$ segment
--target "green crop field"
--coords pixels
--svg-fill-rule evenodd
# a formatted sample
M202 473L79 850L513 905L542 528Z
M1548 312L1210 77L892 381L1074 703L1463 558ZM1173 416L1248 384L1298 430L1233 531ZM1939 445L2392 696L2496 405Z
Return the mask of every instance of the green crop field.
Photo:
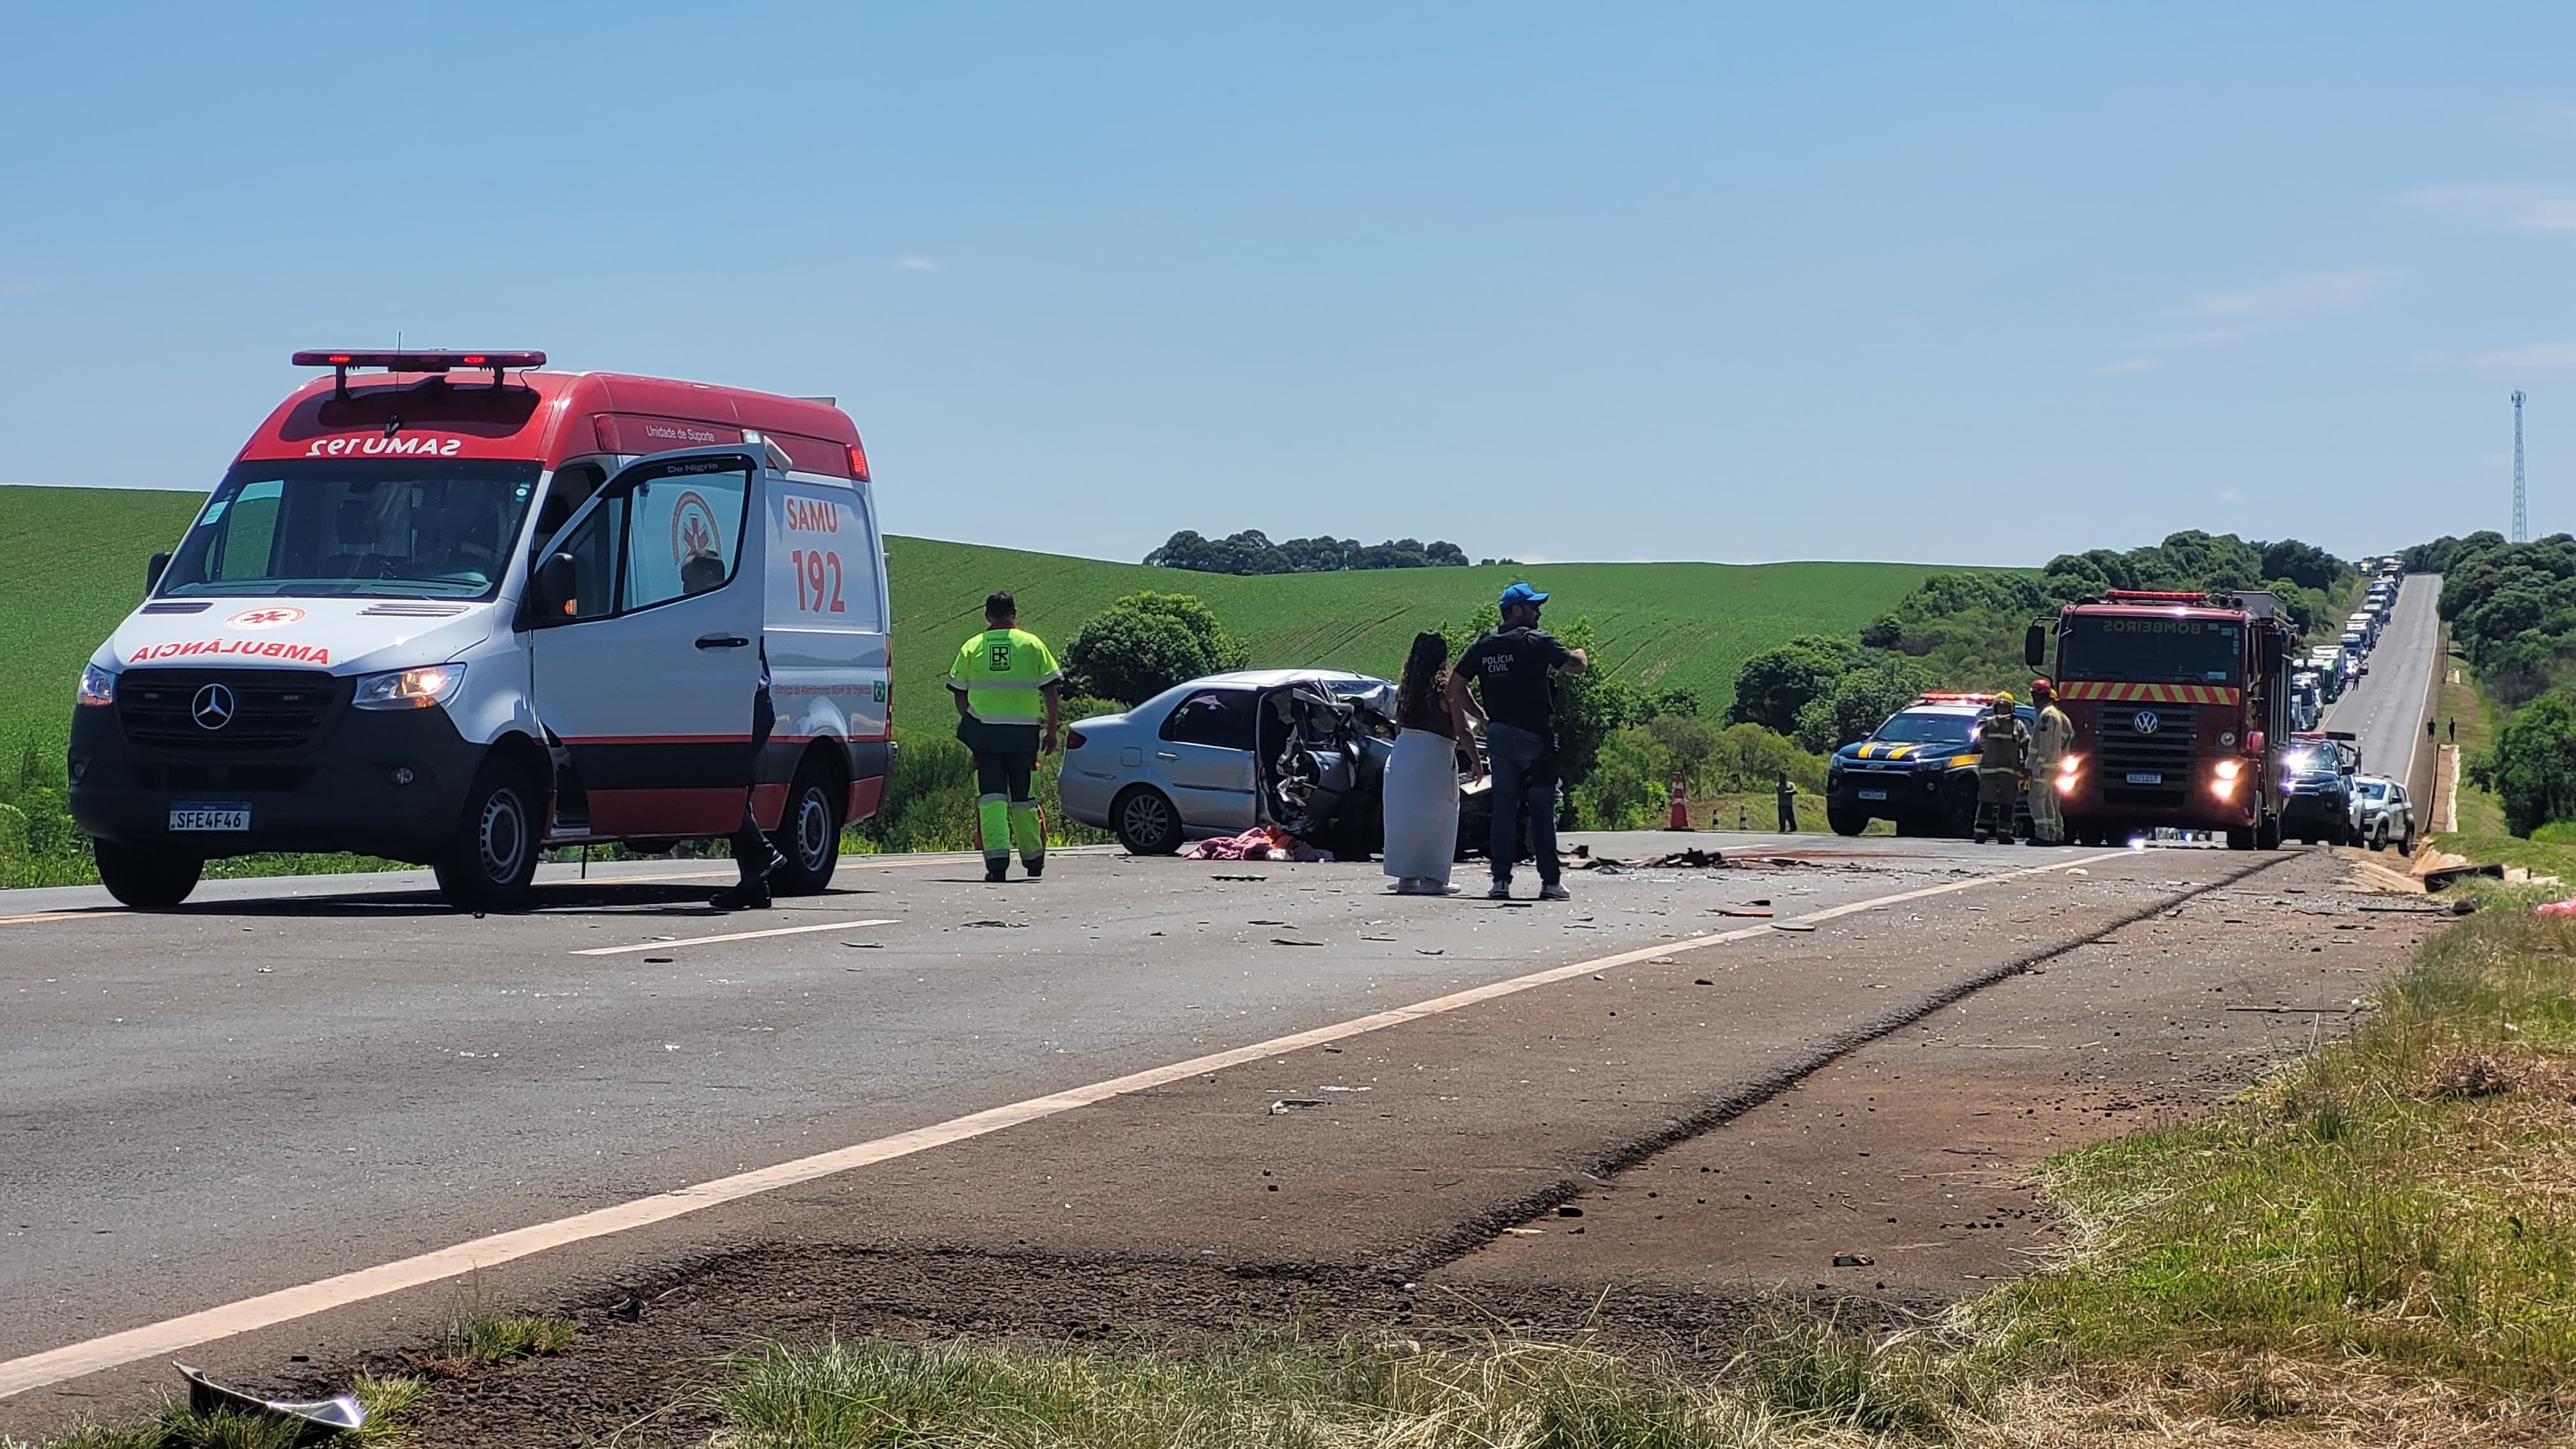
M1745 657L1804 632L1851 633L1918 583L1931 567L1899 564L1562 564L1528 568L1447 568L1245 578L1194 573L901 536L889 540L899 720L909 728L941 728L949 715L939 680L957 643L980 626L981 600L993 588L1010 588L1022 597L1024 623L1061 647L1084 620L1121 595L1146 587L1193 594L1207 601L1260 665L1326 665L1384 674L1397 668L1414 631L1465 620L1523 573L1552 592L1551 627L1590 618L1606 665L1642 685L1689 688L1715 709L1729 701L1733 675ZM200 498L172 492L0 487L0 606L16 623L16 646L0 654L0 741L55 738L66 732L72 684L83 661L139 598L146 558L176 543Z
M982 599L993 588L1010 588L1021 598L1022 624L1061 648L1081 622L1121 595L1148 588L1199 596L1248 647L1255 666L1320 665L1391 676L1417 631L1468 619L1516 578L1526 577L1551 593L1547 624L1558 631L1588 617L1605 667L1652 688L1688 688L1715 710L1730 702L1734 675L1745 658L1803 633L1851 634L1921 582L1932 566L1865 563L1700 564L1590 564L1389 570L1255 577L1213 575L931 540L890 537L888 547L896 631L897 698L907 726L921 726L924 703L943 709L939 681L958 642L981 626Z
M175 546L203 499L194 493L132 490L0 487L0 614L15 621L13 646L0 651L0 746L67 737L73 688L84 661L140 600L148 556Z

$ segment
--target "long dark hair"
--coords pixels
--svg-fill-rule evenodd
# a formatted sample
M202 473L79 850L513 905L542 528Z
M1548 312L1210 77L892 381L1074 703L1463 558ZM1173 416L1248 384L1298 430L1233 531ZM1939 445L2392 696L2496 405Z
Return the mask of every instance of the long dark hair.
M1435 631L1425 631L1417 634L1404 665L1398 689L1397 716L1399 725L1408 725L1430 713L1446 714L1445 693L1449 677L1447 644L1444 635Z

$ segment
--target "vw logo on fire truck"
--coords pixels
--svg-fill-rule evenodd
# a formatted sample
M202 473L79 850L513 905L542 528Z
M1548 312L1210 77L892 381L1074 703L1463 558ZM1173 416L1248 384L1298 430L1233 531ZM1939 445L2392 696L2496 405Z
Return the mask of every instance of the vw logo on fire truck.
M2157 713L2149 710L2141 710L2133 718L2132 724L2136 733L2144 735L2157 733L2160 723Z
M226 686L219 683L209 683L200 688L193 696L190 709L191 716L200 728L210 731L222 729L234 716L237 707L234 693Z
M259 630L280 627L301 621L306 615L306 610L291 606L271 606L242 611L227 618L225 622L227 627L244 630Z

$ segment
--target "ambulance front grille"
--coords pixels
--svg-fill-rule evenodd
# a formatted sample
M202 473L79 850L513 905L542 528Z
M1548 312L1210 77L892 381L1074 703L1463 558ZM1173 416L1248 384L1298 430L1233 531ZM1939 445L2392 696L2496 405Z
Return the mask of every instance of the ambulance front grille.
M142 669L127 669L117 681L116 706L122 732L129 743L149 748L195 752L284 751L310 744L330 721L340 700L341 683L325 672L298 670ZM201 710L201 703L220 704L228 695L230 708L220 724L211 728L199 718L201 711L211 720L218 711ZM211 685L223 694L201 702Z

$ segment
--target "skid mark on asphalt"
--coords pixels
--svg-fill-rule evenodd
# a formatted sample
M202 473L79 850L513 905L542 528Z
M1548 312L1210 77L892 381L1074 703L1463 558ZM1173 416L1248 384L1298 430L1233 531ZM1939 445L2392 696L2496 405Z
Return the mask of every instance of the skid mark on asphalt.
M1305 1031L996 1107L850 1146L498 1234L0 1363L0 1398L378 1297L463 1276L563 1246L643 1228L728 1203L982 1136L1172 1083L1452 1012L1594 973L1774 933L1770 922L1651 946L1555 967ZM2132 856L2120 849L1885 895L1811 912L1794 919L1811 925L1885 907Z
M869 918L729 933L693 938L654 941L638 944L576 950L569 953L578 956L607 956L791 935L894 924L892 918Z

